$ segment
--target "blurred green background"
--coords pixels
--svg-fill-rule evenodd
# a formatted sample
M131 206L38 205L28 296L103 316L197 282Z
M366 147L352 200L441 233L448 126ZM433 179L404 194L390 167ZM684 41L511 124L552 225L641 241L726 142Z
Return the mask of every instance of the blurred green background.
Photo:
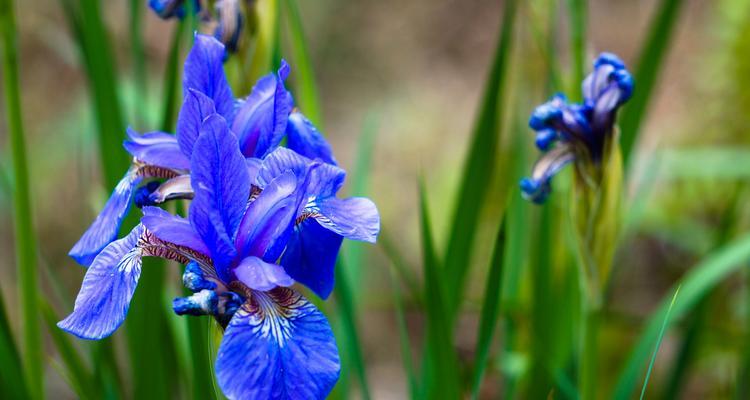
M417 179L423 177L437 253L445 253L464 164L492 62L506 5L503 1L367 1L299 0L299 6L325 124L324 131L343 167L351 173L345 190L367 195L378 205L383 221L383 236L378 246L346 244L342 257L348 272L366 379L372 399L392 399L409 397L409 374L404 371L391 271L395 262L402 271L396 272L413 361L419 363L427 321L420 289L423 283ZM658 64L653 85L636 80L636 91L650 89L626 185L625 229L617 251L600 354L601 399L608 397L635 342L659 304L673 295L672 285L708 255L747 230L750 159L750 2L743 0L594 0L587 2L584 73L597 53L610 50L623 58L633 72L650 63ZM474 184L487 186L488 197L475 205L480 211L476 239L466 263L469 273L453 340L461 376L470 376L476 353L477 333L497 226L503 213L527 234L505 242L506 257L514 257L516 276L504 276L499 319L479 397L569 398L570 348L575 342L576 299L566 230L558 226L546 240L532 233L539 225L539 208L522 202L515 182L528 172L537 154L526 121L533 107L557 91L576 89L570 1L518 1L510 38L496 158L492 160L493 180ZM34 224L37 233L41 292L58 316L67 313L85 271L65 255L109 196L99 165L96 111L76 41L59 2L30 0L16 3L20 60L20 87L28 153ZM745 266L706 289L667 330L656 360L647 398L745 398L750 349L750 273ZM125 123L141 131L158 129L161 123L164 73L175 23L160 20L141 4L145 84L140 86L129 22L131 2L110 0L100 5L118 77L117 85ZM5 113L0 113L0 284L12 330L19 339L21 315L14 254L11 162ZM47 330L43 328L46 398L77 398L63 356ZM180 269L166 268L166 293L151 306L164 309L167 335L146 351L160 351L162 339L184 346L184 318L171 314L171 297L179 293ZM133 370L127 368L139 343L125 337L134 315L112 338L125 396L139 398ZM642 58L654 20L672 2L676 24L654 35L672 35L663 48ZM333 393L342 398L364 398L353 367L344 360L343 387ZM565 213L560 203L569 197L565 176L556 179L552 212ZM88 370L97 371L88 356L97 345L68 338ZM169 381L178 368L169 359L191 364L189 355L165 357L161 379ZM536 390L538 358L547 359L549 385ZM340 295L338 291L325 310L338 327ZM170 388L191 383L178 381L164 385L173 398L183 398L192 390L174 391ZM547 270L536 269L536 259L546 252L552 260ZM284 51L294 71L297 60ZM144 327L164 323L146 320ZM301 83L292 75L293 89ZM546 274L541 287L538 274Z

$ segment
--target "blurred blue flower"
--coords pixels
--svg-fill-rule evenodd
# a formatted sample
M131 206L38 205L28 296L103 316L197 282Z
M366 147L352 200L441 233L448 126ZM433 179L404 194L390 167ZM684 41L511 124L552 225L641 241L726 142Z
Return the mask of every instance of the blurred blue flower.
M186 265L182 283L194 294L173 300L173 310L180 315L212 315L225 329L215 366L218 382L227 398L325 398L337 381L341 369L335 339L325 316L291 286L298 281L325 298L333 288L333 269L343 237L374 243L380 227L378 211L371 201L363 198L337 199L335 195L343 183L345 172L336 165L329 145L309 121L293 109L292 99L284 84L289 68L283 61L280 70L261 79L246 100L236 101L225 79L222 64L224 46L211 36L197 35L195 45L186 59L184 77L184 102L178 118L177 136L159 132L140 135L132 131L124 147L134 155L134 163L94 225L100 231L118 226L132 199L143 209L141 223L122 239L95 244L104 248L94 253L71 314L57 325L62 329L84 339L100 339L113 333L123 323L141 273L142 257L150 256L173 260ZM192 199L187 220L152 206L174 198ZM290 149L278 146L285 133L289 138ZM145 181L144 177L165 179Z
M199 16L201 31L209 33L226 46L226 51L231 53L237 50L244 22L243 10L240 4L240 0L218 0L213 3L213 12L199 0L188 0L191 2L189 10ZM149 0L149 6L161 19L184 18L188 10L186 0Z
M601 53L594 63L594 71L585 78L582 86L584 99L582 104L569 103L563 94L556 94L547 102L537 107L530 117L529 126L536 131L536 145L544 154L534 166L530 177L521 180L520 185L524 197L536 203L542 203L551 192L551 178L566 165L577 160L599 164L604 154L606 141L613 138L614 124L617 111L632 95L633 79L622 61L612 53Z

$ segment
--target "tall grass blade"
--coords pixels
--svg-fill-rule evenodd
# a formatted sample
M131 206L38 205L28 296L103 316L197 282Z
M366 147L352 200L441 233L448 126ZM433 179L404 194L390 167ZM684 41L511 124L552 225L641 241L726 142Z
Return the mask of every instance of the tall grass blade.
M612 398L616 400L625 400L630 398L633 393L638 377L648 358L653 344L657 338L662 324L671 306L672 311L667 320L667 328L676 319L681 317L691 310L703 296L720 282L732 273L739 270L747 265L747 260L750 256L750 235L745 235L740 238L708 255L704 260L694 267L676 283L675 287L680 287L680 296L672 306L670 298L665 298L649 318L642 333L632 350L623 369L620 374Z
M100 160L107 189L113 189L122 175L128 160L126 153L122 151L121 142L124 138L124 125L117 87L117 77L114 59L106 30L102 22L100 7L100 2L96 0L61 0L67 19L78 45L82 63L85 68L96 116Z
M667 310L656 342L654 348L653 352L646 374L640 395L640 400L643 400L645 395L646 390L653 367L666 329L672 309L679 293L680 287L678 286L675 292L671 302Z
M133 73L136 89L136 96L140 99L144 100L147 96L147 76L145 54L142 31L143 11L145 2L141 0L130 0L130 16L129 20L130 42L132 58L132 65ZM145 113L145 101L137 101L135 104L135 120L139 127L144 123Z
M499 40L493 62L486 85L468 152L465 158L463 172L451 226L445 259L446 303L449 319L452 320L462 298L467 274L481 209L488 191L496 162L504 107L503 94L511 51L517 0L509 0L505 2Z
M367 379L365 364L361 349L361 343L357 326L353 298L345 264L339 257L335 269L335 276L336 284L334 288L338 307L338 313L342 323L345 335L342 341L344 349L344 353L351 363L360 385L362 399L371 399L369 385Z
M91 383L95 382L92 374L87 368L72 343L69 335L58 328L56 324L60 319L55 313L47 301L41 300L41 313L54 344L61 358L72 387L80 399L97 399L101 398L101 394L97 392L96 387Z
M381 248L386 256L389 260L398 275L399 281L403 283L406 287L409 298L419 304L423 304L424 302L421 289L417 279L413 273L414 269L409 265L393 241L387 229L381 229L378 239L378 244Z
M163 94L164 99L161 126L163 130L171 129L172 125L176 119L179 94L178 87L180 79L179 66L180 68L180 51L183 33L186 23L182 20L175 28L172 39L167 62L165 67L164 78Z
M581 101L582 95L580 85L584 78L586 61L586 48L587 18L587 0L567 0L570 17L572 60L572 71L571 88L569 91L575 101Z
M32 205L29 181L29 173L22 115L19 81L19 68L15 14L13 0L0 0L0 32L2 43L2 67L4 94L14 180L13 196L14 234L21 308L23 347L23 356L27 388L32 399L44 399L43 348L38 311L37 239L34 230L32 216Z
M13 337L13 333L8 319L2 293L0 293L0 364L7 367L0 368L0 392L9 399L14 400L22 400L30 398L30 394L23 373L23 368L13 367L8 366L21 366L22 364L18 349Z
M393 294L393 298L396 316L399 338L400 350L406 376L408 388L409 398L414 399L418 398L418 393L417 379L415 373L410 340L404 312L404 305L399 282L393 267L391 265L389 272Z
M296 99L299 104L302 111L312 122L318 126L322 124L322 115L320 107L318 91L309 51L302 24L302 21L297 0L281 0L284 1L290 36L291 51L294 63L294 70L298 79L295 80L296 86Z
M420 231L422 239L423 262L425 285L425 304L427 317L426 336L426 352L422 366L424 377L424 399L460 399L460 389L458 373L458 365L452 341L453 330L448 318L446 302L441 281L441 268L435 251L425 189L422 180L419 184L420 218Z
M501 221L496 240L493 254L490 265L489 275L486 282L486 286L481 314L476 351L475 350L476 357L474 363L474 372L472 380L472 399L477 399L486 367L490 347L495 331L498 319L500 301L502 297L504 256L505 244L506 224Z
M648 105L656 84L663 62L667 56L671 38L678 20L679 13L684 2L680 0L660 0L657 13L651 23L648 35L641 50L634 78L636 83L636 89L630 102L623 110L620 125L622 131L621 140L621 148L624 166L628 167L639 134L641 126L646 114Z

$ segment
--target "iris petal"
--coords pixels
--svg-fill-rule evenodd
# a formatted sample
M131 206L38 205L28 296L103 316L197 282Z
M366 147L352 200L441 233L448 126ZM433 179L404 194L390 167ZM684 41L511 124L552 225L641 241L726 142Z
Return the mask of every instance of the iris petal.
M342 242L343 237L323 227L315 219L309 218L303 221L295 228L281 262L289 275L295 280L305 285L321 298L327 299L334 287L334 271L336 259Z
M375 243L378 234L380 230L380 219L378 211L374 203L370 200L366 198L356 197L345 199L339 199L331 197L315 203L314 209L319 212L320 216L315 216L316 220L323 226L338 234L343 236L348 239Z
M69 256L82 265L86 266L90 265L101 250L116 238L122 221L129 208L134 189L141 180L135 167L131 167L117 185L100 213L91 225L69 252Z
M338 379L340 371L340 363L334 336L325 316L300 294L288 288L279 288L269 292L253 292L251 297L234 316L226 329L218 354L215 367L218 383L225 395L230 399L323 399L328 395Z
M330 145L312 123L302 114L298 112L293 112L289 117L286 133L287 135L287 147L305 157L312 159L320 159L329 164L337 165Z
M292 172L288 171L272 181L248 207L240 225L235 242L235 246L238 250L241 257L252 256L262 257L265 261L274 262L279 255L279 251L275 249L271 255L268 250L275 248L274 242L285 243L284 236L290 229L296 215L297 193L297 180Z
M243 217L250 191L250 184L245 160L239 150L236 138L220 115L215 114L204 121L199 138L196 140L191 163L191 185L194 191L194 198L190 206L190 221L210 251L217 272L222 281L229 278L227 269L237 253L232 242Z
M193 88L188 88L185 94L183 104L179 112L176 127L177 140L180 148L187 157L191 157L194 144L200 133L200 129L203 121L209 116L217 112L214 101L209 97L203 93Z
M262 291L267 291L273 289L278 286L288 287L294 284L294 280L285 272L284 268L276 264L263 261L261 258L251 256L242 260L238 266L234 269L234 273L238 280L250 289Z
M96 258L86 273L79 293L76 299L73 313L58 323L58 327L83 339L100 339L108 336L116 330L125 319L130 303L141 273L142 251L136 246L143 231L143 225L138 225L124 238L110 243Z
M183 83L184 96L188 95L189 89L193 89L204 94L214 102L217 113L224 117L228 121L232 120L234 108L234 98L223 69L223 63L225 51L225 46L213 37L201 34L196 34L194 44L185 61Z
M344 170L334 165L317 162L318 166L312 170L312 175L308 178L306 175L314 161L302 156L291 150L286 148L280 147L275 150L264 159L258 177L258 184L262 187L275 178L289 170L293 171L299 180L304 180L307 178L308 183L305 189L308 196L316 197L320 198L324 197L335 196L336 192L343 186L346 174Z
M289 72L289 67L284 60L277 73L264 76L255 85L251 93L241 104L232 125L232 129L238 135L242 152L246 157L255 157L262 158L278 146L286 130L288 117L293 107L293 99L290 92L286 90L284 84Z
M178 145L177 138L172 134L161 132L151 132L140 134L128 127L127 132L129 139L123 143L126 150L137 159L147 164L167 168L185 170L189 169L190 165L190 161L180 149Z
M551 190L551 179L564 167L575 159L575 155L570 147L565 145L560 145L546 153L536 162L533 168L531 177L522 179L520 184L523 195L525 198L539 204L545 201Z

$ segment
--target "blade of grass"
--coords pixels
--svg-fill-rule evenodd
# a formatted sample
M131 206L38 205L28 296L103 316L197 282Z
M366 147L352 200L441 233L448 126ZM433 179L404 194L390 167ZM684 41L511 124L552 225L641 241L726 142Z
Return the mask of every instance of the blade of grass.
M366 196L368 190L372 168L372 159L375 147L375 140L378 130L378 121L376 116L371 112L365 116L361 133L359 137L356 154L354 170L352 176L352 188L350 194L352 196ZM366 244L347 240L343 247L343 253L349 267L347 274L350 279L350 285L353 290L353 299L355 308L359 304L361 291L363 268L362 261L363 253L368 245Z
M584 78L586 59L586 45L585 41L587 28L587 4L586 0L567 0L570 17L571 41L573 70L570 93L573 94L574 101L580 101L582 97L580 85Z
M86 367L70 340L70 337L55 325L60 319L55 313L49 303L44 300L40 301L41 306L41 313L47 326L48 331L62 360L64 366L70 380L71 385L79 398L84 399L96 399L101 398L101 394L97 393L96 388L92 384L94 380L93 376Z
M650 25L649 33L642 47L634 77L636 84L636 89L628 105L624 109L619 123L622 131L621 140L621 148L624 166L628 166L653 92L663 63L667 55L672 35L677 24L680 11L684 2L680 0L661 0L657 12Z
M501 221L496 240L493 254L490 265L489 275L487 279L480 321L476 350L475 349L476 358L474 364L474 374L472 380L472 399L477 399L489 355L489 350L496 328L502 294L503 280L502 282L506 226L505 222Z
M392 264L399 276L399 279L406 287L411 300L416 302L421 305L425 303L422 295L422 291L413 273L413 269L409 266L399 250L398 250L390 236L387 229L381 229L378 239L378 244L382 249L386 256Z
M285 0L285 7L290 35L291 50L294 62L294 70L297 75L296 84L296 99L307 118L317 125L322 124L322 114L320 109L318 92L309 51L302 24L302 21L297 0Z
M681 317L691 310L702 297L730 274L739 270L747 265L747 260L750 256L750 235L745 235L740 238L710 254L681 278L674 287L680 287L680 296L671 307L672 311L666 323L670 324L676 319ZM633 393L638 377L650 353L651 347L657 338L662 322L671 306L671 297L663 299L658 308L650 316L641 335L631 351L626 363L619 376L612 398L616 400L625 400L630 398Z
M420 223L422 242L423 262L425 285L425 304L427 317L426 336L426 352L422 366L424 377L424 399L460 399L460 387L458 379L458 365L452 341L452 329L448 316L440 274L441 270L435 251L424 183L420 180L419 185Z
M674 305L680 290L680 287L678 286L666 311L662 325L657 339L654 348L653 352L646 374L640 395L640 400L643 400L645 395L646 390L653 367L668 323L669 321L670 314Z
M406 375L409 394L409 398L414 399L418 398L418 393L417 379L414 370L412 354L410 340L404 312L403 300L399 286L400 285L392 264L389 271L393 293L393 298L399 335L400 352L401 352L404 369Z
M445 282L446 303L449 320L453 320L463 295L464 285L467 274L481 209L490 186L496 161L504 111L504 89L511 51L511 47L516 10L517 0L507 0L503 12L502 25L493 62L486 85L468 152L464 162L463 174L459 188L445 258L445 267L446 271Z
M144 2L141 0L130 0L130 17L129 22L130 42L132 57L132 62L136 91L136 96L141 99L146 99L147 95L147 82L145 52L143 42L142 28L143 12L143 6ZM145 113L144 107L146 103L145 101L137 101L135 108L135 120L139 127L144 123Z
M38 314L37 238L34 231L32 215L32 206L29 181L29 174L20 97L18 53L15 15L13 0L0 0L0 35L2 35L2 61L3 83L14 178L13 202L14 232L22 322L23 356L27 388L32 399L44 399L43 347Z
M22 365L20 356L15 342L13 337L13 333L8 319L2 293L0 293L0 365L4 366L0 371L0 391L5 396L13 400L21 400L30 398L30 393L28 390L22 368L12 367Z
M334 289L338 306L339 316L343 325L344 334L344 353L351 362L360 385L362 399L371 399L369 387L367 380L365 364L361 349L360 338L355 316L353 300L345 263L339 258L337 261L335 269L335 278L336 284Z

